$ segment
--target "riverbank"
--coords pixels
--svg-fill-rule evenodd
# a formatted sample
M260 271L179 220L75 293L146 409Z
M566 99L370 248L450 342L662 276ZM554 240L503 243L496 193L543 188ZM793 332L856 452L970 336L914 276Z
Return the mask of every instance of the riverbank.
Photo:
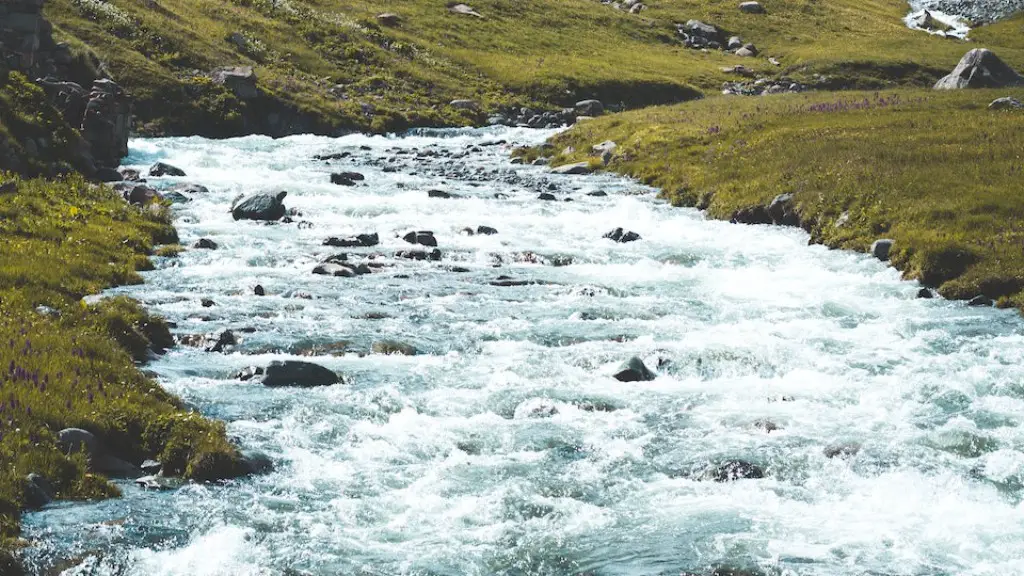
M240 454L226 439L223 424L196 415L139 370L138 363L175 344L165 323L142 310L134 301L125 298L107 299L86 307L81 297L115 286L142 282L137 272L152 267L147 257L156 245L177 239L165 209L142 210L129 205L107 188L93 185L76 176L58 180L26 180L7 174L0 177L0 235L7 240L0 246L0 458L5 464L0 474L0 566L14 570L4 555L17 545L19 511L44 505L48 500L84 500L116 496L118 491L83 453L67 454L61 447L57 432L73 427L94 433L106 457L113 457L136 466L149 458L160 462L164 474L208 479L238 476L246 471Z
M908 29L903 20L909 6L902 0L846 0L806 4L765 0L754 13L740 10L736 1L633 3L630 10L591 0L545 3L480 0L459 11L429 0L409 0L400 7L359 1L280 0L276 1L177 0L143 3L128 0L49 0L44 8L59 40L68 43L76 60L76 77L107 73L132 94L141 136L196 135L215 137L311 133L337 135L351 131L385 133L418 126L471 126L519 114L524 106L533 112L554 111L587 99L600 99L609 110L685 101L721 92L723 83L748 80L730 71L740 64L756 77L784 78L804 89L827 90L927 86L951 68L971 43ZM1013 66L1024 68L1019 20L982 27L972 32ZM93 78L74 78L85 87ZM511 121L527 121L533 113Z
M713 99L671 107L652 108L585 122L554 138L552 151L561 151L552 164L579 161L601 164L590 147L609 140L617 145L606 169L633 177L664 190L664 195L677 205L703 207L712 218L759 223L783 223L805 227L817 244L868 252L876 240L893 240L887 258L909 278L919 280L949 298L970 299L981 296L1005 307L1024 307L1024 231L1019 224L1023 200L1020 180L1024 167L1019 151L1024 147L1024 113L1020 110L992 110L988 104L998 97L1024 98L1024 89L973 91L903 91L830 94L783 95L752 99Z

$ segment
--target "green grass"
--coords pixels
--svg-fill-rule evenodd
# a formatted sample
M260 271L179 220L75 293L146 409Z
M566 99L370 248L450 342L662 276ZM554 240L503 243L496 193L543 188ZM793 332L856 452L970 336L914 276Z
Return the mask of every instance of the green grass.
M740 14L735 0L662 0L637 16L621 12L592 0L561 0L557 2L480 0L471 3L486 19L452 15L436 0L145 0L47 0L47 14L56 25L57 35L81 51L95 51L115 78L137 96L137 111L144 132L225 136L248 132L247 119L287 107L311 130L394 130L413 125L459 125L482 121L484 116L452 109L447 102L461 98L479 99L486 111L509 104L557 107L590 97L628 107L688 100L700 92L716 94L727 77L720 68L740 62L765 74L784 74L829 88L877 88L896 85L927 85L950 70L968 48L984 44L1018 67L1024 68L1024 36L1020 19L974 31L974 44L907 30L901 20L908 8L903 0L765 0L767 15ZM673 24L701 18L758 45L764 56L776 56L783 65L777 69L763 58L745 59L714 51L707 53L682 48ZM253 64L268 98L242 102L201 75L217 66ZM395 28L381 27L374 16L384 11L400 14L403 23ZM235 32L245 33L240 48L227 39ZM339 85L336 97L327 90Z
M900 90L880 93L803 94L755 98L716 98L669 107L650 108L586 122L555 138L553 151L573 145L577 153L556 159L555 164L584 159L592 145L611 139L620 145L609 168L662 188L676 205L706 206L710 217L728 219L739 209L766 205L779 194L793 193L800 216L815 240L834 247L866 251L877 238L895 239L892 261L910 277L937 287L948 298L969 298L982 293L1007 306L1024 307L1024 154L1024 112L987 110L987 104L996 97L1010 95L1024 99L1024 90L955 91ZM845 212L845 224L836 224Z
M104 300L93 306L85 306L81 297L118 285L142 282L137 272L152 267L147 257L157 245L177 242L167 209L157 204L142 210L128 205L110 189L91 184L74 174L53 179L30 179L0 170L0 328L0 574L18 574L11 550L17 546L18 519L25 502L26 475L35 471L51 480L60 499L92 499L117 495L117 489L104 478L88 473L83 456L65 456L57 447L55 433L66 427L80 427L95 433L112 452L134 462L153 457L163 462L167 471L191 478L207 479L239 473L240 455L226 439L224 426L189 411L135 366L153 350L174 345L165 322L150 316L133 301L123 298ZM78 137L42 99L41 92L18 74L0 74L0 134L7 146L5 160L26 174L52 173L57 166L70 172L68 144ZM19 144L30 139L45 139L53 146L44 154L28 154ZM54 309L59 315L36 311L40 305Z

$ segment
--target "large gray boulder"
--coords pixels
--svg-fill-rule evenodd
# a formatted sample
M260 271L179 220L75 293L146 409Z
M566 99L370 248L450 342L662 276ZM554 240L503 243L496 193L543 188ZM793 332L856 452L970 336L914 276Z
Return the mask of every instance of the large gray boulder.
M577 102L574 109L577 115L592 117L600 116L604 111L604 106L601 101L594 99L590 99Z
M290 361L272 361L264 370L262 380L263 386L274 387L300 387L304 388L333 385L343 381L336 373L322 366L308 362Z
M581 175L588 174L592 171L588 162L580 162L576 163L563 165L551 169L551 173L565 175Z
M278 220L284 216L286 211L283 200L288 192L282 191L276 194L266 193L254 195L243 199L232 207L232 215L235 220L251 220L274 221Z
M952 72L938 81L933 88L938 89L993 88L1024 85L1024 78L1006 64L990 50L984 49L973 49L966 53Z

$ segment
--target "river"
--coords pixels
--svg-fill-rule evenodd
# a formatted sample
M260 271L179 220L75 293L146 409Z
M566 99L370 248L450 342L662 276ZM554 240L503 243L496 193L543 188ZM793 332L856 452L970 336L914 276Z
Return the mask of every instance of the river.
M147 491L123 481L124 498L96 503L59 503L24 518L29 561L41 574L59 564L68 575L647 575L699 573L728 565L783 575L1024 575L1024 322L1016 313L915 298L919 286L870 256L812 246L802 230L707 221L697 210L672 208L651 189L615 175L562 176L508 161L511 145L541 143L552 131L493 129L418 131L403 137L174 139L134 140L126 164L144 168L160 159L185 169L189 177L151 180L161 185L194 181L211 189L174 208L183 245L209 237L220 249L186 251L177 258L158 258L144 285L119 289L175 323L177 334L200 334L231 328L241 342L225 354L181 346L148 365L167 388L209 416L223 419L240 446L269 454L277 466L273 473L218 486L193 484L168 492ZM312 360L346 375L347 383L315 389L267 388L231 377L241 368L286 358ZM238 193L287 189L286 205L299 213L289 225L233 221L228 209ZM311 274L318 261L337 252L380 255L373 273L349 279ZM412 247L399 236L414 230L433 230L443 256L440 262L393 258ZM715 482L706 470L735 459L763 467L764 477ZM621 383L612 377L621 362L636 355L658 373L654 381ZM324 238L373 232L382 242L374 248L341 249L323 246ZM381 339L399 340L422 352L412 357L365 353ZM329 174L341 170L359 171L367 180L350 187L330 184ZM618 226L643 238L623 245L601 237ZM314 346L348 353L302 357L293 355ZM313 155L350 152L327 165ZM477 226L494 227L497 235L464 234ZM448 199L427 197L431 188L459 195Z

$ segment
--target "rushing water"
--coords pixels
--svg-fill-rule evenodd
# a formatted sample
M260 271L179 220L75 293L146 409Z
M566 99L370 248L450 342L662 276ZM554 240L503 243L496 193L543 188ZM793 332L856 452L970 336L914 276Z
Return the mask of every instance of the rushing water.
M232 328L244 341L227 355L180 347L151 364L163 384L205 413L224 420L241 446L271 455L276 472L222 486L190 485L173 492L147 492L125 483L125 498L92 504L57 504L25 518L25 535L39 544L27 553L39 569L70 557L68 574L185 575L302 574L541 575L646 575L703 572L719 564L761 568L774 575L1024 575L1024 322L1014 313L915 298L918 287L868 256L810 246L801 230L707 221L695 210L671 208L650 189L613 175L555 176L542 167L510 165L509 146L542 141L551 132L490 130L424 132L402 138L174 139L134 141L128 163L144 167L160 159L185 168L190 177L155 181L205 183L212 191L176 208L183 245L208 236L221 246L159 261L142 286L121 289L175 322L182 335ZM230 377L239 368L283 358L300 347L343 341L353 353L312 359L349 376L349 384L313 389L269 389ZM233 221L227 207L240 192L286 189L298 223L271 226ZM313 276L317 261L340 251L385 254L389 266L357 279ZM396 236L411 230L434 230L445 258L439 263L391 259L409 245ZM700 469L737 457L765 466L768 477L721 483L702 479ZM619 363L634 354L659 370L653 382L621 383L611 377ZM378 248L343 250L321 246L324 237L379 232ZM424 353L410 357L359 354L383 337L410 343ZM329 173L344 169L361 171L367 180L354 188L330 185ZM602 239L602 233L620 225L644 238L626 245ZM859 443L855 455L826 458L827 446ZM343 150L353 155L329 166L311 156ZM497 227L497 236L463 235L461 229L481 225ZM492 286L498 276L544 282L525 286ZM464 196L458 199L427 198L435 187ZM552 191L560 201L538 201L540 191Z

